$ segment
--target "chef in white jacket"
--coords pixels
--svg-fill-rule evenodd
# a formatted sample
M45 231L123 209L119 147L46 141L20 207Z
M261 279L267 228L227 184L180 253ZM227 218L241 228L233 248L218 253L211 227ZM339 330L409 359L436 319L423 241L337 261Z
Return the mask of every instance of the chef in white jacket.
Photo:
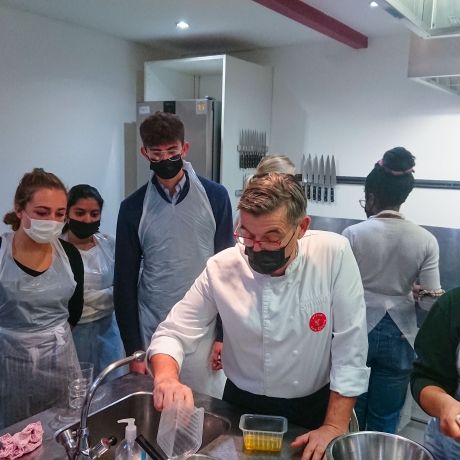
M356 397L367 390L369 372L366 366L367 346L363 292L359 271L347 240L336 234L308 230L310 219L305 213L306 201L303 191L292 175L272 173L252 178L244 191L239 204L241 222L236 234L238 241L237 245L210 258L205 269L182 300L177 303L153 336L148 355L154 376L154 404L159 411L170 405L173 400L193 401L191 390L179 382L178 377L184 355L194 349L213 323L217 314L221 315L224 333L222 360L224 370L228 378L223 399L250 412L282 415L312 431L297 438L292 447L305 446L302 459L321 458L329 441L346 431Z

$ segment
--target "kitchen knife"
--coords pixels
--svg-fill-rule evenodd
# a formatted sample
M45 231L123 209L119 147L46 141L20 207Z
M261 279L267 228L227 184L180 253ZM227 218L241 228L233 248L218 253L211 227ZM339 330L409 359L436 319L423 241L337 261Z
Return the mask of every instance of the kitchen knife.
M313 162L312 181L313 186L311 187L313 188L312 197L313 201L316 201L317 197L317 191L318 175L319 169L318 160L317 156L315 156Z
M310 200L311 196L311 192L312 174L313 165L312 163L311 154L309 154L306 164L305 174L306 180L306 195L308 200Z
M334 156L332 154L331 169L331 180L330 199L331 203L335 202L334 201L334 188L336 184L336 169Z
M305 154L302 154L302 156L300 166L300 172L302 180L302 183L304 183L306 182L305 171L306 161Z
M324 185L325 168L324 161L324 157L325 156L321 155L319 166L318 188L317 195L317 201L320 202L322 201L322 185Z
M324 185L325 183L324 196L324 202L328 202L328 188L330 187L331 183L331 168L329 155L328 155L326 160L325 173L325 178Z
M305 174L306 168L306 161L305 154L302 154L301 162L300 167L300 171L302 187L303 187L304 193L306 192L306 178Z

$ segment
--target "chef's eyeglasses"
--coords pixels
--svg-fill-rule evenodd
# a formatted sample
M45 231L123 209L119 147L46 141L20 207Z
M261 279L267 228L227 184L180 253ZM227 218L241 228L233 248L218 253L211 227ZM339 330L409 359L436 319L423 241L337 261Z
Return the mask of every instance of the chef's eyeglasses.
M272 250L276 250L282 247L283 241L285 238L278 240L274 241L266 240L258 240L248 237L248 233L243 229L239 228L234 232L234 236L238 242L242 244L247 247L253 247L256 243L262 250L266 250L270 251ZM288 245L292 239L295 233L295 229L293 233L287 242L284 246Z
M181 159L182 152L182 148L178 149L166 150L162 150L144 146L145 150L151 162L155 163L163 160L164 159L171 161L177 161Z
M360 199L358 200L361 207L364 209L366 204L366 199L364 198L362 199Z

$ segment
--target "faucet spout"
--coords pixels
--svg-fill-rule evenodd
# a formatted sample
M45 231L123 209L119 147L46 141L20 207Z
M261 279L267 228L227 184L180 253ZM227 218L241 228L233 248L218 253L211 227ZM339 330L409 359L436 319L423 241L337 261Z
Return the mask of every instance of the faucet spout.
M77 439L78 451L77 458L91 458L89 443L89 430L87 424L90 406L93 397L97 389L104 380L112 371L133 361L141 362L145 359L146 353L145 351L137 351L132 355L114 362L101 371L101 372L94 381L86 395L81 411L80 424L77 434Z

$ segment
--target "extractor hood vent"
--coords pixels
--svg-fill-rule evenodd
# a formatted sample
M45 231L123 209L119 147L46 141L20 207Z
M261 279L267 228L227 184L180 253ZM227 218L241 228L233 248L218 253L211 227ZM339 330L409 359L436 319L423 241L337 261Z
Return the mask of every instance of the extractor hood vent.
M456 95L460 97L460 76L456 75L457 76L443 76L425 77L413 78L422 83L429 85Z
M460 36L460 0L378 0L379 5L390 14L397 18L403 19L411 30L418 35L424 38L447 37Z
M425 40L413 35L411 38L408 71L408 77L420 82L442 89L460 97L460 40L457 38L441 38L434 40Z

